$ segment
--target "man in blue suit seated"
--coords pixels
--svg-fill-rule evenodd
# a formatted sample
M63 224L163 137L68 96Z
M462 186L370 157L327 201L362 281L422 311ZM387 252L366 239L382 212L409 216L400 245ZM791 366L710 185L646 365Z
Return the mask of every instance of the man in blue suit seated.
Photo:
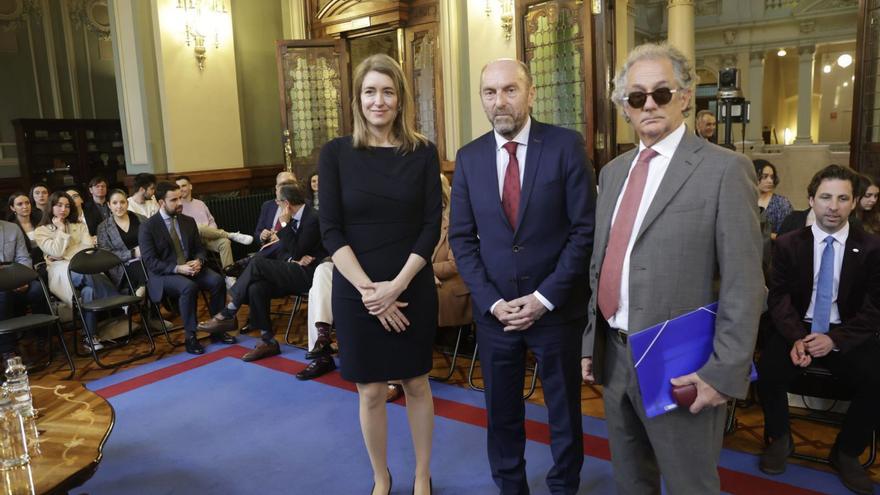
M271 298L295 294L306 294L310 289L316 268L328 254L322 243L317 212L305 203L305 196L297 185L282 186L279 192L279 202L283 209L278 221L283 226L278 233L280 246L278 260L255 256L231 289L231 302L221 311L208 321L200 323L199 329L210 332L235 325L237 312L244 303L250 305L251 324L261 330L261 342L254 349L243 356L242 360L249 362L280 354L280 347L274 336L270 314Z
M139 243L142 259L149 275L148 290L150 298L158 303L164 295L177 298L186 334L185 345L186 351L192 354L204 354L204 349L196 338L197 324L197 298L199 290L207 290L210 294L209 311L213 314L220 311L225 303L226 291L223 277L205 266L206 252L201 242L196 223L192 218L182 214L182 206L179 186L168 181L157 184L156 195L160 208L159 213L149 218L139 231ZM210 336L212 341L232 344L236 342L235 338L224 332L233 328L220 328Z
M503 59L489 63L481 73L480 98L493 129L458 151L451 201L450 243L460 274L471 290L488 415L488 455L493 478L503 494L529 494L524 461L525 437L522 393L527 349L536 355L551 427L551 448L554 464L546 480L552 494L576 494L583 457L580 392L580 343L589 297L587 270L591 252L594 223L595 188L582 137L574 131L537 122L528 115L536 94L528 68L517 60Z
M296 180L295 176L292 172L282 171L277 174L276 179L275 188L276 198L264 202L261 208L254 235L254 239L259 239L261 246L256 255L277 259L280 245L279 241L278 232L282 229L280 218L283 212L284 208L279 205L280 197L280 191L283 186L296 184Z
M0 321L25 314L29 305L34 313L43 314L49 313L45 297L39 282L35 280L28 284L8 292L0 292ZM29 267L33 265L27 246L24 235L18 225L10 222L0 221L0 263L18 263ZM16 350L17 334L13 333L0 334L0 356L5 364L7 354L13 354Z

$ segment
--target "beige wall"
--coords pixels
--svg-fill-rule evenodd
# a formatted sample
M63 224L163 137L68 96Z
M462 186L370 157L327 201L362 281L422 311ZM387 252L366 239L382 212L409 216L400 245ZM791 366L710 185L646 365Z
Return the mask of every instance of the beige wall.
M813 175L819 170L832 163L845 166L849 165L849 153L832 151L827 145L810 145L806 146L787 146L783 148L775 148L780 152L772 153L752 153L750 159L762 158L771 162L776 166L779 174L780 180L776 193L786 196L791 202L795 209L804 209L809 206L807 196L806 189Z
M510 40L506 42L497 17L497 12L493 12L493 16L487 17L485 11L485 3L471 0L468 4L467 11L467 38L469 63L468 68L469 73L470 101L470 113L464 117L471 120L471 138L475 138L489 131L491 126L483 110L479 96L480 71L487 62L501 57L517 58L515 40L518 35L516 23L514 23L514 31Z
M207 62L203 72L198 69L192 47L185 46L183 21L176 8L177 0L152 0L154 32L164 135L168 172L179 172L240 167L244 165L239 101L232 22L229 15L221 17L220 49L214 48L213 43L207 43Z

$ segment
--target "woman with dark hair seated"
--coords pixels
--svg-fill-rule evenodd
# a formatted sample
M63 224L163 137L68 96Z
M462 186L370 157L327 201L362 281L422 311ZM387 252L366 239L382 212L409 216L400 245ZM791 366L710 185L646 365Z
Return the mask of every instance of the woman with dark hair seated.
M128 274L137 296L142 297L145 292L147 278L142 265L136 260L141 257L138 242L139 226L145 222L146 218L133 212L128 211L128 202L127 195L123 190L115 189L108 196L108 203L112 215L100 223L97 229L97 243L98 247L112 252L125 263L125 270ZM111 278L118 288L125 289L122 269L116 268L110 272Z
M866 175L862 175L861 179L864 183L861 196L855 210L855 215L862 223L863 229L869 233L873 234L880 235L880 206L878 206L878 194L880 194L880 188L875 180L871 177Z
M9 211L7 219L11 222L17 224L22 231L25 237L25 241L28 250L34 263L40 262L43 258L43 254L35 244L34 239L34 232L42 218L42 211L33 208L29 196L23 192L15 192L10 196L8 201Z
M93 247L92 240L86 225L78 220L79 215L75 203L67 193L59 191L50 195L48 214L44 215L35 232L35 241L44 254L47 264L49 290L62 301L72 307L73 303L73 290L67 273L70 260L81 251ZM86 302L118 294L112 282L104 274L85 275L72 272L70 277L77 288L81 289L82 300ZM94 337L97 328L97 315L93 312L87 312L84 317ZM96 336L92 343L96 349L102 348Z
M779 183L779 178L776 167L767 160L757 159L753 161L758 181L759 197L758 204L771 227L771 237L775 239L780 230L783 220L792 212L792 206L789 200L785 197L774 192Z

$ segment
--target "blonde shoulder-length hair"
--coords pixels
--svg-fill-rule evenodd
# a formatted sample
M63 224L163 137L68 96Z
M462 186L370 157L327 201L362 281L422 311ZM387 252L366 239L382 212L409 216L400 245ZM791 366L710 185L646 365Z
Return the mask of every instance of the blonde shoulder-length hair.
M392 135L398 143L398 148L402 153L413 151L421 145L425 145L429 142L426 137L415 130L414 105L409 85L399 64L390 56L383 54L375 54L362 61L355 70L353 85L353 144L355 148L364 148L370 145L370 134L367 122L362 112L361 91L365 77L371 70L388 76L394 83L398 97L398 105L397 114L392 125Z

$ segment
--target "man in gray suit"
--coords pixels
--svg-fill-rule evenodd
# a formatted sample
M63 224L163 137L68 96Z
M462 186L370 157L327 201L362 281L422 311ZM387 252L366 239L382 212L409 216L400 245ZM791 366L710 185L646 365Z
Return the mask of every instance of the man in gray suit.
M8 292L0 292L0 321L23 314L29 303L35 313L48 313L44 295L38 281L33 281L29 284ZM18 225L4 221L0 221L0 263L19 263L31 268L32 262L25 241L24 235ZM0 357L12 353L16 350L17 334L0 334Z
M594 248L590 270L592 293L589 310L589 322L583 337L582 370L584 381L604 384L604 402L616 485L620 494L660 494L662 477L670 494L708 494L721 492L717 466L720 455L726 402L733 397L745 397L760 313L766 293L761 268L761 247L755 174L749 161L743 156L711 144L687 131L684 119L690 109L696 77L688 59L673 46L648 44L635 48L616 77L613 98L639 137L639 147L620 156L601 169ZM673 379L673 385L694 385L697 393L690 410L681 408L647 420L626 336L718 300L719 304L712 355L706 364L695 373Z

